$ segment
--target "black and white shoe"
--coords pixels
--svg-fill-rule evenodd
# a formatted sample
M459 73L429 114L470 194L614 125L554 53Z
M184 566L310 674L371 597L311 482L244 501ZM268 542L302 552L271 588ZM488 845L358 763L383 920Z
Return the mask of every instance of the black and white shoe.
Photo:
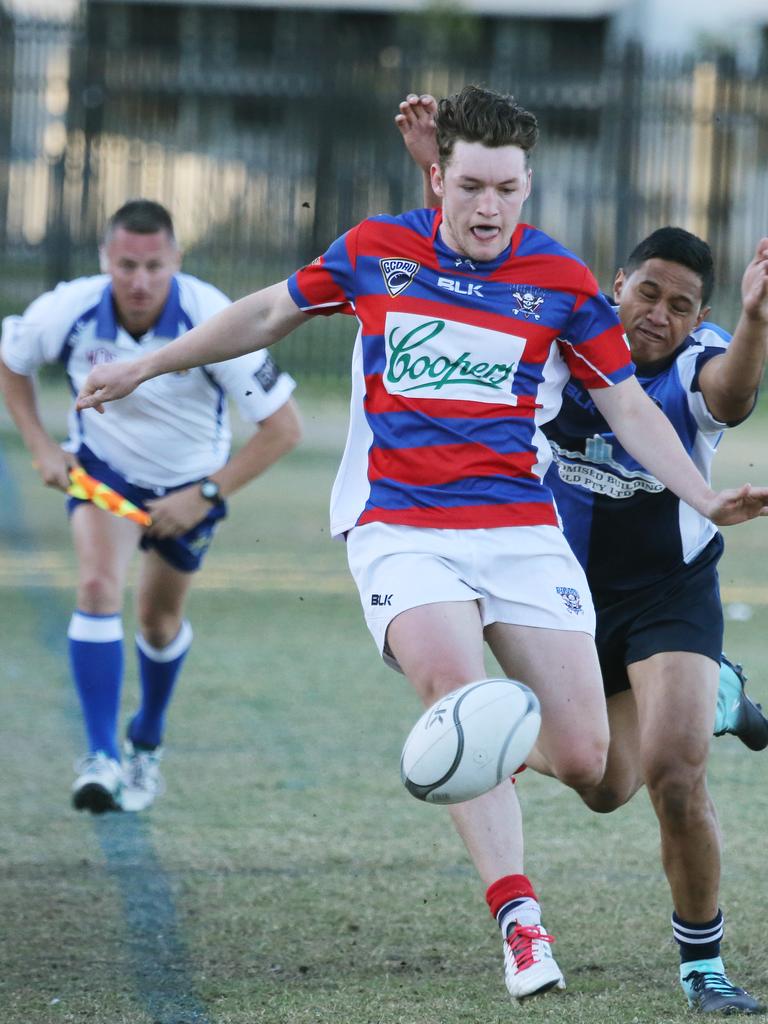
M726 726L715 733L715 737L730 734L737 736L752 751L760 751L768 747L768 719L763 712L760 704L752 701L745 692L746 677L741 665L733 663L722 654L720 673L720 690L718 696L718 710L722 707Z
M758 1014L766 1012L766 1007L744 990L732 984L726 975L720 959L713 961L681 965L681 984L687 996L690 1008L704 1013L733 1014ZM709 964L716 968L722 969L709 969Z
M88 810L95 815L110 811L118 811L122 809L121 801L123 789L123 772L119 762L109 757L102 750L84 757L76 766L77 776L72 789L72 799L74 807L78 810Z

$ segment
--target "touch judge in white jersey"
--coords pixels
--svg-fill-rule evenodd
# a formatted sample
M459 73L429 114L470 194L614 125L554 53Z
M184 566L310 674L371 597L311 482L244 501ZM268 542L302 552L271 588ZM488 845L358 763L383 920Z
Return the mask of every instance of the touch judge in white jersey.
M76 498L68 498L73 539L78 560L77 604L68 631L70 662L83 713L88 749L73 788L73 805L99 813L106 810L141 810L151 804L160 787L159 766L167 708L193 633L183 613L186 595L230 496L295 446L300 436L299 414L291 396L295 384L263 351L156 379L104 413L69 411L69 439L62 445L50 435L38 409L34 375L43 364L61 362L75 395L91 369L100 363L131 361L168 343L230 304L228 298L212 285L180 272L181 259L169 213L156 202L136 200L126 204L111 217L100 253L102 274L63 283L34 301L24 313L3 320L0 377L7 405L45 485L67 491L70 470L76 465L152 514L148 530ZM123 658L122 600L128 565L138 545L142 561L137 590L137 648L141 686L141 705L128 724L122 764L118 728ZM229 396L235 401L242 416L257 428L251 438L230 458Z

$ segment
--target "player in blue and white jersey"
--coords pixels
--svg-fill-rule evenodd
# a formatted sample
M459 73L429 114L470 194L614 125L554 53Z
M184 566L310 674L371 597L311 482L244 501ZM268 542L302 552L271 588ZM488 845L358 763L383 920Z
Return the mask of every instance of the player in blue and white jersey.
M561 412L543 427L555 459L544 479L554 494L568 540L586 572L596 609L596 641L606 691L611 737L606 773L599 787L579 791L593 809L607 812L623 804L646 783L660 822L664 862L674 901L673 933L681 951L681 983L691 1004L707 1012L757 1012L761 1004L727 980L719 951L724 925L719 907L720 839L714 809L706 788L706 762L711 734L734 733L755 751L768 746L768 721L745 694L741 673L722 657L723 623L716 568L723 542L713 523L693 510L627 453L608 428L588 392L572 377L564 388ZM765 362L768 339L768 239L762 239L742 281L743 313L732 342L722 329L705 321L715 272L707 245L681 229L667 228L654 233L636 248L614 284L640 386L669 417L687 452L708 480L714 452L724 430L742 421L752 410ZM396 121L410 154L424 173L425 202L436 206L440 200L432 191L430 168L436 157L434 97L411 94L401 104ZM551 767L534 753L528 763L552 775Z
M721 654L724 628L716 566L723 549L722 537L713 524L678 499L624 450L585 392L571 381L564 390L562 410L545 429L555 458L546 480L553 490L569 541L587 574L597 615L596 640L606 692L611 735L606 775L599 786L580 795L597 811L610 811L624 804L645 783L659 821L664 865L673 898L673 933L681 953L680 980L691 1004L707 1012L757 1012L758 1002L726 980L720 951L724 920L719 904L721 841L716 812L707 788L706 767L713 720L715 733L734 732L755 751L768 746L768 721L743 693L743 681ZM714 273L711 253L707 244L681 228L667 227L654 232L637 246L615 280L615 294L642 388L669 417L690 456L709 480L713 456L724 431L742 422L753 409L765 365L768 342L768 239L763 237L742 279L742 313L733 337L706 320Z
M440 158L431 172L444 209L368 219L344 234L311 266L238 302L174 343L131 364L95 367L78 396L77 406L87 411L130 394L157 376L271 345L314 316L337 312L357 316L360 328L354 356L350 437L335 489L336 526L345 534L349 562L376 646L403 670L426 706L461 684L485 677L485 642L509 677L522 679L536 691L542 706L541 744L561 781L580 789L596 786L604 774L609 726L593 637L593 611L583 572L561 534L543 478L549 456L541 425L556 408L568 374L578 375L627 447L703 514L723 524L745 521L768 511L768 489L749 487L715 494L695 469L669 423L637 385L621 328L584 264L543 232L519 222L532 180L527 157L537 138L536 119L511 98L469 86L441 103L439 115ZM502 927L506 984L515 1000L564 987L533 887L524 870L522 823L515 787L507 780L488 794L450 807L450 815L476 866ZM522 327L519 310L532 308L539 319Z
M111 217L100 252L103 274L63 283L33 302L24 314L3 320L0 377L6 402L44 484L66 491L69 470L77 465L151 514L153 524L146 530L80 499L68 498L72 534L78 563L77 604L68 629L70 663L83 714L88 747L73 788L73 805L99 813L106 810L140 810L150 805L161 786L159 769L167 708L193 636L184 614L185 598L218 522L226 516L226 499L295 446L301 434L298 412L291 396L295 384L262 352L164 377L102 414L70 411L68 441L63 446L50 435L37 406L34 376L43 364L61 362L75 395L94 365L129 362L152 352L228 306L230 301L215 287L180 271L181 258L169 213L157 203L135 199ZM124 654L121 611L128 567L137 546L142 550L136 598L139 631L136 637L141 693L140 706L128 724L122 765L118 727ZM233 397L243 417L257 428L231 459L227 396Z

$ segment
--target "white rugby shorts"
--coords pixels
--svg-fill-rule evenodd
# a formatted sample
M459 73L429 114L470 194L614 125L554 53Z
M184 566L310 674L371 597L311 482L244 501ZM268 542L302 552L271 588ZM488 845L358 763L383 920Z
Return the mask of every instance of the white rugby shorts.
M374 522L353 528L347 535L347 558L360 595L366 623L386 663L400 670L385 642L388 625L399 613L424 604L459 601L478 601L483 627L497 622L595 634L595 614L585 574L559 528L551 526L505 527L472 530L418 528Z

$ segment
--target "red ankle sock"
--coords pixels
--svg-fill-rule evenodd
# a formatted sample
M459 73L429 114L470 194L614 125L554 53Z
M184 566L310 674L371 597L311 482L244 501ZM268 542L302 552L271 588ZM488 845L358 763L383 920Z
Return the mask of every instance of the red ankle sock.
M516 899L529 898L538 902L538 899L527 876L521 874L504 876L490 885L486 892L486 898L491 914L495 918L500 908L505 904Z

